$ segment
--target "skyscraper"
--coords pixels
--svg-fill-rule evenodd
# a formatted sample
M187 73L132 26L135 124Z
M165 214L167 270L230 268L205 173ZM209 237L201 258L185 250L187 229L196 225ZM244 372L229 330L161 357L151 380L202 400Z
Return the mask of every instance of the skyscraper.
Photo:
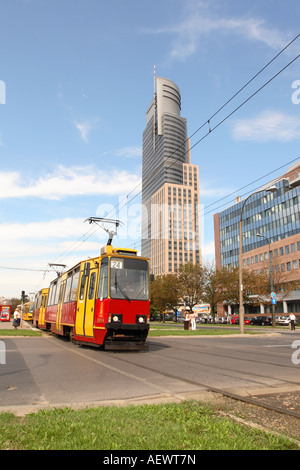
M179 89L176 84L168 79L155 77L154 96L146 115L146 127L143 136L142 202L143 206L142 221L142 255L150 257L153 274L163 274L174 272L180 264L190 261L200 263L199 181L198 166L190 164L190 151L186 119L180 116L181 106L181 97Z

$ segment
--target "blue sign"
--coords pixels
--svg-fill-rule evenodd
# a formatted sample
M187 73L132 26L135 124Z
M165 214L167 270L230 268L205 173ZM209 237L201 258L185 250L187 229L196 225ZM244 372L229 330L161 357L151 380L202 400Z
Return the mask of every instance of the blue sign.
M275 292L271 292L271 298L274 299L276 298L276 293Z
M274 298L272 298L272 304L276 304L277 302L278 301Z

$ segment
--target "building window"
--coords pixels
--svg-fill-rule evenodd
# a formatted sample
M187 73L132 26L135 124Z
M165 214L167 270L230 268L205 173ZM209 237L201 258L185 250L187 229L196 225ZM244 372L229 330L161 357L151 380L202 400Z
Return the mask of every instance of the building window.
M293 263L293 269L297 269L298 267L297 260L294 260Z

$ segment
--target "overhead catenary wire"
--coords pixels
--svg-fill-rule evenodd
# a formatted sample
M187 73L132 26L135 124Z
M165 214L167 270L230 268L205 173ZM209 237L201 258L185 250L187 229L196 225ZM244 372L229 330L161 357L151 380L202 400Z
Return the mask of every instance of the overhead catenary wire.
M300 159L300 155L295 158L258 178L244 186L219 199L213 203L205 207L204 211L210 206L221 202L236 193L238 193L242 190L252 185L278 171L289 165L293 164L295 162ZM49 272L53 272L53 270L45 269L40 269L24 268L16 267L0 266L0 269L15 270L42 272L46 273ZM235 199L231 199L233 200L228 201L214 209L204 212L204 214L200 215L200 218L204 217L218 209L230 203L235 201ZM252 190L241 195L241 198L245 197L253 191ZM135 241L131 246L135 245L140 246L142 242ZM98 230L96 229L89 235L91 236ZM254 189L254 191L261 188L259 186ZM79 247L76 247L72 252L76 250ZM84 243L84 240L79 243L81 244ZM195 213L192 214L195 215Z
M164 165L167 160L172 158L176 152L198 133L202 129L209 123L209 131L198 141L184 153L184 155L201 142L205 138L214 130L218 127L233 114L251 99L268 84L297 59L299 58L300 54L297 56L288 64L269 80L246 100L221 121L218 125L211 129L211 120L216 116L236 97L252 82L286 50L300 37L300 32L277 54L249 80L221 106L199 127L179 146L152 172L144 183L144 187L147 187L147 180L152 179L156 172ZM141 182L132 189L126 196L122 201L127 200L126 205L132 200L128 201L128 196L134 192L142 184ZM173 161L170 166L165 169L171 168L178 161ZM119 202L115 207L115 210L120 204ZM140 190L138 194L142 193ZM133 199L137 196L135 195Z
M184 154L184 155L195 147L207 137L247 103L285 70L300 57L300 53L281 69L232 111L219 122L215 126L211 127L211 120L222 110L252 82L292 44L299 38L300 34L298 34L277 54L262 68L249 80L228 100L214 113L213 113L209 119L205 120L203 124L191 134L191 136L187 139L174 151L156 168L153 171L144 182L144 189L149 184L162 165L168 160L171 160L175 153L202 129L209 123L209 131L190 147ZM87 238L86 236L90 231L86 232L77 242L78 246L71 250L66 250L55 259L60 259L66 253L68 256L75 251L89 238L98 230L96 228ZM124 199L114 206L114 210L117 210L122 202L125 201L125 206L130 204L143 190L138 191L131 199L128 199L131 194L135 192L139 186L143 183L141 182L133 188L124 198ZM178 160L174 160L167 168L168 169L172 167ZM217 203L218 201L212 204L212 205ZM111 214L109 211L107 215Z

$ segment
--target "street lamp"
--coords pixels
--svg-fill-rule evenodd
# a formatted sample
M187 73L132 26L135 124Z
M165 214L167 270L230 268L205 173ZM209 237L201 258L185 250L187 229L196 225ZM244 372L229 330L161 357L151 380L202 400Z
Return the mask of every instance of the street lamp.
M271 255L270 242L268 238L258 233L257 232L257 236L265 239L267 242L269 246L269 257L270 275L271 293L273 292L273 269L271 259ZM276 304L272 303L272 327L274 327L276 326L275 319L275 305Z
M242 247L243 243L242 232L242 220L243 212L245 205L249 198L258 193L267 191L268 192L273 192L277 191L277 187L274 185L266 189L259 190L249 195L243 202L241 209L240 219L239 226L239 313L240 333L244 335L244 316L243 293L243 285L242 264Z

